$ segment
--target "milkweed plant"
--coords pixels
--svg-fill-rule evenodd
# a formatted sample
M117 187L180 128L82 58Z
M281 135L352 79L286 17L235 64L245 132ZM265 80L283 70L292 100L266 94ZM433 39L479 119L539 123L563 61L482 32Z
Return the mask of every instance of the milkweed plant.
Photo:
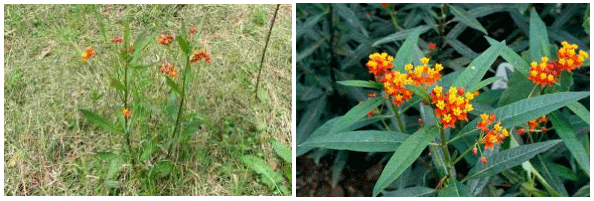
M153 195L157 193L157 178L163 176L175 176L176 168L171 161L184 160L184 154L189 151L183 148L191 135L199 129L200 121L184 114L184 105L187 97L186 92L191 89L189 80L195 68L203 68L211 64L211 56L205 49L197 48L194 42L197 37L197 27L183 28L177 36L164 34L157 37L151 36L145 32L138 35L135 39L131 39L129 22L125 22L123 36L115 36L106 44L102 44L101 52L96 52L92 45L87 47L80 55L81 61L93 66L96 55L101 54L109 54L111 61L96 61L109 64L106 69L110 85L118 95L119 101L117 108L113 108L118 120L114 122L109 118L87 109L80 109L88 122L115 135L121 135L123 147L119 151L107 149L96 153L99 159L108 162L107 170L101 179L107 188L114 190L118 187L118 176L123 164L129 164L130 177L138 179L141 187L147 195ZM140 121L139 112L135 111L133 91L140 86L136 86L140 70L153 72L161 75L154 82L164 82L169 87L169 91L162 94L171 94L170 101L163 103L170 117L162 122L161 133L157 135L147 134L132 136L134 130L144 126ZM156 46L160 54L156 56L161 60L150 64L143 63L149 55L144 52L148 46ZM155 158L157 152L163 152L166 157Z
M332 123L332 127L323 134L313 134L299 146L303 148L316 148L376 152L393 152L373 188L373 195L412 196L427 195L435 193L440 196L472 196L470 189L478 183L488 181L490 177L520 165L528 172L529 178L538 180L551 196L566 196L567 192L552 184L548 172L537 171L529 160L536 157L540 167L547 165L539 154L557 146L565 146L572 154L580 168L589 176L589 159L584 148L575 137L575 133L558 109L564 107L585 109L577 101L589 96L589 92L570 92L562 80L570 79L574 70L580 68L589 57L588 51L566 41L550 45L546 36L530 37L530 61L525 60L503 42L499 42L487 37L491 46L460 72L445 73L443 64L432 62L430 56L424 56L416 46L420 31L418 27L412 31L394 56L382 51L369 54L364 67L373 76L373 80L348 80L337 82L345 86L367 88L376 91L368 94L368 99L363 101ZM482 88L502 78L500 77L483 78L495 60L500 56L512 63L514 70L519 72L532 88L527 96L519 93L518 101L488 110L473 101L481 95ZM430 186L423 180L422 185L393 191L391 186L405 173L417 159L427 163L421 155L426 149L433 163L431 171L437 171L440 178L436 185ZM402 115L415 104L420 110L420 117L412 130L409 122L403 122ZM531 14L530 34L547 33L534 9ZM455 167L462 161L466 161L470 166L467 174L458 174ZM381 122L381 130L356 130L376 122ZM555 139L546 135L554 129L560 137ZM551 55L550 47L559 49ZM435 50L435 44L428 44L431 50ZM385 8L389 4L380 4Z

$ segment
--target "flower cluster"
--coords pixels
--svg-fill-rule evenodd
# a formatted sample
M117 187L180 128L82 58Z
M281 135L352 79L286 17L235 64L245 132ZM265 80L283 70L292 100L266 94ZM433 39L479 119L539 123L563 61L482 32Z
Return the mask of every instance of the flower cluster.
M158 43L162 45L168 45L173 41L173 37L169 35L163 35L158 39Z
M399 106L404 102L404 100L408 101L412 97L413 93L412 91L405 88L404 85L407 84L411 84L411 81L406 74L401 73L397 71L391 71L385 75L383 85L384 83L384 92L394 98L391 104L395 104Z
M123 38L119 36L118 37L111 39L111 43L115 43L118 44L122 42Z
M428 66L429 58L424 57L420 59L420 60L423 65L414 67L414 71L413 68L413 64L409 64L405 65L405 70L409 73L408 76L412 81L412 85L418 86L419 84L423 84L430 85L435 83L436 81L441 79L441 76L440 71L443 70L443 66L439 63L435 64L434 68L431 68Z
M436 48L436 44L432 42L429 42L427 45L428 49L431 50L435 50Z
M536 131L536 127L540 126L540 123L544 123L540 128L541 132L545 133L547 131L546 124L548 120L548 118L544 115L539 118L535 119L534 119L528 122L527 124L530 129L529 132L531 133ZM518 128L517 131L519 135L523 135L525 133L525 129L523 128Z
M541 63L537 65L536 61L531 63L530 75L528 79L533 81L536 84L552 86L554 82L555 82L559 79L557 76L559 73L554 62L549 62L549 58L547 57L542 57L541 59Z
M86 61L96 55L96 54L92 46L88 46L85 50L85 51L81 53L81 58L85 60Z
M380 3L381 6L385 8L387 8L389 4L387 3Z
M392 62L393 62L394 58L386 53L382 53L374 53L370 55L369 56L369 60L366 64L369 70L369 73L372 73L375 77L376 79L381 81L383 77L393 66Z
M197 33L197 28L195 27L191 27L189 30L190 34L194 34Z
M209 54L204 50L199 50L194 52L191 58L191 62L195 63L200 61L203 57L208 65L209 64L211 63L211 59Z
M122 115L127 118L131 116L131 112L129 108L126 108L122 110Z
M178 71L169 63L168 62L164 62L161 66L160 71L162 74L167 75L172 78L174 78L178 75Z
M559 79L558 76L561 72L561 71L565 70L570 72L576 68L580 68L584 61L589 56L587 52L581 50L576 54L575 50L579 47L575 44L570 44L563 40L561 49L557 53L559 60L557 61L549 61L549 57L542 57L540 64L534 61L530 64L531 66L528 79L533 81L536 84L544 86L551 86Z
M502 129L501 122L498 122L494 125L492 130L488 128L488 125L494 122L496 118L497 117L493 114L487 115L489 114L481 114L481 121L477 126L477 128L481 129L485 135L481 140L484 144L485 142L484 148L487 149L493 149L493 145L495 144L499 145L505 138L509 136L509 133L507 129L503 128Z
M442 94L443 88L440 86L435 86L430 94L432 100L431 104L435 104L435 110L437 117L441 117L440 121L443 125L444 129L448 127L455 128L454 122L462 120L468 121L467 114L468 112L474 110L473 106L468 102L474 99L474 94L469 92L465 92L464 88L458 88L450 87L448 93Z
M584 61L589 56L587 52L581 50L580 49L578 54L574 51L579 47L575 44L570 44L563 40L562 45L557 54L559 59L558 64L559 62L559 68L562 70L566 70L570 72L576 68L580 68Z

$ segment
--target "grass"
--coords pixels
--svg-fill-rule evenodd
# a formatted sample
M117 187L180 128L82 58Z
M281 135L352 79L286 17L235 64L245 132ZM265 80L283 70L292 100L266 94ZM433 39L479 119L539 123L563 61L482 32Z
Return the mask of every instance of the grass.
M189 140L186 148L190 154L185 161L173 161L173 165L180 170L179 175L158 177L157 195L279 195L278 191L272 190L260 182L260 178L242 164L240 157L247 154L261 157L273 167L281 163L270 147L269 139L273 137L289 147L291 143L291 5L282 5L272 33L262 76L258 100L253 97L260 55L265 41L268 25L276 5L5 5L4 66L5 79L4 182L4 195L143 195L142 180L130 177L130 164L124 164L117 179L118 188L106 188L102 178L107 164L96 158L99 151L124 149L123 137L106 132L89 124L78 109L95 110L105 117L120 117L121 104L114 89L110 88L105 68L109 68L109 54L102 44L108 42L110 38L123 35L123 20L127 13L132 13L131 31L134 36L145 30L154 37L164 34L177 34L183 24L199 27L199 45L211 52L212 64L194 70L187 93L186 114L202 121L202 126ZM157 125L165 119L166 108L161 105L169 100L168 88L158 70L159 53L165 50L151 43L144 58L146 63L156 64L136 73L133 104L134 118L139 118L131 139L139 141L142 135L165 132ZM99 55L88 63L81 62L79 55L87 45L93 45Z

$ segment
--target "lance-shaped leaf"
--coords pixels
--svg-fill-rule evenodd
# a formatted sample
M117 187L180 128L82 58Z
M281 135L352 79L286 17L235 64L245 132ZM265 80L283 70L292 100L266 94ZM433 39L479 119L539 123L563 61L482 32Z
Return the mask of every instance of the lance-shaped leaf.
M443 188L439 190L438 195L440 197L473 197L470 193L470 191L465 185L458 181L454 178L450 178L447 183L447 187Z
M241 159L244 165L260 175L262 179L262 182L266 184L270 189L277 189L283 191L280 186L280 184L282 181L282 176L279 172L275 172L265 161L258 157L254 156L242 156Z
M114 133L120 133L122 132L118 129L116 129L112 122L109 121L97 114L91 111L87 110L81 109L81 111L86 118L90 123L95 125L101 128Z
M568 121L564 118L560 112L556 111L548 115L550 120L555 128L556 132L560 137L565 145L567 147L582 169L590 176L590 163L588 154L585 149L577 138L576 132L573 129Z
M372 88L375 89L382 89L383 87L384 86L380 83L372 81L354 80L347 80L343 81L336 82L342 85L356 87Z
M431 27L432 26L422 25L417 28L411 29L406 29L389 35L376 41L372 46L374 47L385 43L392 42L405 39L406 38L419 29L420 29L420 34L424 33L430 29Z
M364 152L388 152L395 151L401 143L405 141L409 135L398 132L390 131L349 131L351 132L332 133L320 136L311 137L298 146L305 148L320 148L342 150L348 150Z
M271 138L271 145L275 153L282 158L285 162L290 163L291 163L292 159L292 152L291 148L286 145L279 142L276 139L272 138Z
M482 32L487 35L487 31L485 29L476 18L472 17L467 11L462 8L452 5L450 5L450 9L453 15L455 16L454 21L458 20L466 25Z
M300 38L304 33L316 24L327 14L328 14L328 10L325 11L321 13L316 16L310 18L305 22L298 27L296 33L296 38Z
M181 95L181 91L178 86L177 83L167 76L166 77L166 82L170 87L172 90Z
M340 178L342 171L346 165L349 155L348 156L348 151L339 151L336 157L332 166L332 177L331 184L333 189L337 184Z
M452 86L456 87L460 87L469 88L478 84L490 68L493 63L498 56L503 46L500 42L490 47L479 56L472 61L469 65L454 82Z
M470 170L468 175L464 179L463 181L468 180L474 178L484 177L493 175L505 170L521 164L526 161L533 157L537 154L545 151L557 144L561 142L561 140L549 140L549 141L520 146L516 147L494 154L490 157L488 159L486 164L476 166Z
M529 40L530 46L530 59L533 61L540 61L542 56L546 56L550 58L550 49L548 37L546 24L542 21L535 9L536 8L532 8L530 15L530 36Z
M112 78L111 79L110 85L115 87L118 90L122 91L126 91L125 87L122 83L122 82L116 79Z
M382 102L382 97L378 97L371 99L367 100L360 104L354 107L350 110L337 121L335 125L330 131L332 133L340 131L343 129L347 128L356 122L363 117L366 116L369 111L374 109L378 107Z
M478 90L494 82L503 78L504 77L495 76L497 77L491 77L482 81L480 81L477 85L473 86L470 87L467 91L469 92L473 92Z
M347 21L352 26L359 29L363 35L367 38L369 35L366 29L361 22L358 17L360 15L356 15L350 8L343 4L337 3L335 4L330 4L336 9L336 13Z
M394 60L394 70L401 71L399 72L404 72L405 70L404 68L405 64L412 63L416 59L412 56L414 51L414 47L418 47L417 45L420 33L422 29L422 27L418 27L420 28L417 28L409 34L404 43L397 52L397 53Z
M412 187L398 190L394 191L382 191L383 197L417 197L426 196L434 193L437 192L435 189L426 187L422 187L418 186L419 187Z
M373 191L373 196L376 196L388 186L395 180L417 159L428 144L432 140L438 135L439 129L435 126L427 126L422 129L414 133L404 141L400 147L396 150L392 157L388 162L375 185Z
M192 48L189 42L185 40L185 39L182 35L178 35L176 38L181 49L185 54L187 56L189 56L191 53Z
M590 120L590 113L587 108L586 108L581 104L578 102L574 102L567 105L567 107L573 112L586 123L589 125L590 125L589 118Z

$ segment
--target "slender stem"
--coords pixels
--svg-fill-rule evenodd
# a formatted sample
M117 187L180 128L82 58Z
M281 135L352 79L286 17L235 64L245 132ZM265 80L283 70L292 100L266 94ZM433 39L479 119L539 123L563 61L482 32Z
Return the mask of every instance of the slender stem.
M189 70L190 66L190 61L188 56L186 54L186 66L184 70L183 80L182 87L181 97L178 113L174 130L172 134L174 137L179 129L179 125L182 114L182 109L184 104L185 96L185 91L187 74Z
M451 139L446 143L450 144L454 142L454 141L460 138L464 137L469 134L470 134L475 131L480 129L477 128L462 134L460 134Z
M453 176L450 163L450 154L448 149L445 135L444 130L445 129L440 129L441 146L444 153L445 159L446 160L445 163L448 164L447 170L449 176Z
M530 98L538 85L535 85L531 91L527 98Z
M266 40L264 49L262 55L261 59L259 72L258 74L256 88L254 93L256 98L257 98L257 93L259 85L260 78L264 60L267 48L271 33L275 20L277 13L279 9L280 4L277 4L277 6L272 20L268 34Z
M405 132L405 126L404 128L400 115L399 108L396 104L396 106L393 106L393 110L398 123L399 128L401 132Z
M474 146L469 147L466 151L459 156L452 162L451 161L450 165L453 166L458 162L467 154L476 146L472 145Z
M381 119L382 122L386 129L386 130L391 131L390 127L387 125L384 119Z
M397 19L398 18L396 18L394 9L389 8L392 21L397 31L403 30L402 29L398 24Z

